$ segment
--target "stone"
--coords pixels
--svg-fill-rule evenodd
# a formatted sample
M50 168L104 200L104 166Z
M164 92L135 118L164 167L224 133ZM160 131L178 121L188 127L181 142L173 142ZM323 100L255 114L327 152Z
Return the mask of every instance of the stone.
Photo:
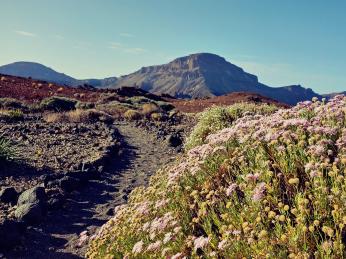
M18 195L18 194L14 187L4 187L0 192L0 202L9 203L16 203Z
M23 222L27 224L36 224L40 222L42 220L43 216L43 212L42 208L39 203L26 203L17 207L17 209L15 211L15 216L18 220Z
M19 196L17 204L18 206L26 204L30 204L37 203L41 206L45 206L44 205L47 199L44 187L39 186L35 186L37 187L34 187L25 191Z

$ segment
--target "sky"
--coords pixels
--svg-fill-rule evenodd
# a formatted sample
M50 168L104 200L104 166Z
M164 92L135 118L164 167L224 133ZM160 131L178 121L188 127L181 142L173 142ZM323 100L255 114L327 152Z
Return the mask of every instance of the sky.
M164 0L45 0L0 0L0 22L1 26L0 47L0 65L18 61L31 61L38 62L77 78L101 78L129 74L144 66L163 64L179 57L194 53L205 52L213 53L224 57L230 62L258 76L260 82L273 86L300 84L321 93L346 91L346 0L292 0L288 1L266 0L176 0L172 1Z

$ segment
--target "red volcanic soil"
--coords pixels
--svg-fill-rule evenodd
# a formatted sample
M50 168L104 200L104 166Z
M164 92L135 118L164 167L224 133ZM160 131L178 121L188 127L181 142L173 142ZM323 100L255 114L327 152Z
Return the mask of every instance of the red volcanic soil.
M201 112L205 109L216 105L220 106L221 105L231 105L235 103L244 102L261 103L272 104L284 108L288 108L289 106L267 97L266 97L253 93L235 92L230 94L221 96L204 99L182 100L170 98L163 98L167 101L171 102L171 104L175 106L175 108L182 112L191 113Z
M18 99L30 103L37 102L47 97L54 96L61 96L68 97L76 99L83 101L95 101L99 98L99 93L93 89L72 88L72 87L61 86L43 81L5 75L0 75L0 97L5 97Z
M122 97L144 96L150 99L158 101L163 101L162 97L149 93L141 89L130 87L122 87L118 89L99 89L88 86L72 87L59 85L43 81L0 74L0 97L3 98L5 97L17 99L27 103L38 102L45 98L53 96L61 96L75 99L86 102L96 102L103 93L115 93L115 100L121 100Z

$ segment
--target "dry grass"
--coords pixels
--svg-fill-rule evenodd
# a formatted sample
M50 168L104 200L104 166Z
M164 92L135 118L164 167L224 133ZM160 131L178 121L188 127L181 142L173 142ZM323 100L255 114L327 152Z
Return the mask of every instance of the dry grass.
M124 117L127 119L132 120L137 120L141 118L141 114L138 111L130 109L128 110L124 113Z
M44 120L49 123L63 122L82 123L89 123L93 122L100 121L107 123L109 123L113 122L113 118L108 114L104 112L93 109L85 110L79 109L68 112L60 113L49 113L44 115Z
M142 105L142 111L143 115L148 116L150 116L152 113L157 112L160 110L158 105L157 105L153 103L147 103Z

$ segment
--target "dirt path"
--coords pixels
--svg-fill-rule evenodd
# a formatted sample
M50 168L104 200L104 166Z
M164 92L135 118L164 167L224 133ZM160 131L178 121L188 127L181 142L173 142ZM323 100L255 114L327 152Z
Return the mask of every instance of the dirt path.
M89 234L93 234L97 228L107 221L112 216L113 208L125 202L128 194L134 187L146 184L150 176L161 166L171 161L175 158L175 152L164 143L156 139L154 135L143 130L124 123L120 123L116 125L122 136L122 153L107 166L101 180L92 181L84 188L79 192L72 193L63 209L50 213L40 226L29 228L24 238L23 247L6 255L9 258L28 258L32 259L45 258L83 258L86 247L77 247L79 234L84 230L88 230Z

